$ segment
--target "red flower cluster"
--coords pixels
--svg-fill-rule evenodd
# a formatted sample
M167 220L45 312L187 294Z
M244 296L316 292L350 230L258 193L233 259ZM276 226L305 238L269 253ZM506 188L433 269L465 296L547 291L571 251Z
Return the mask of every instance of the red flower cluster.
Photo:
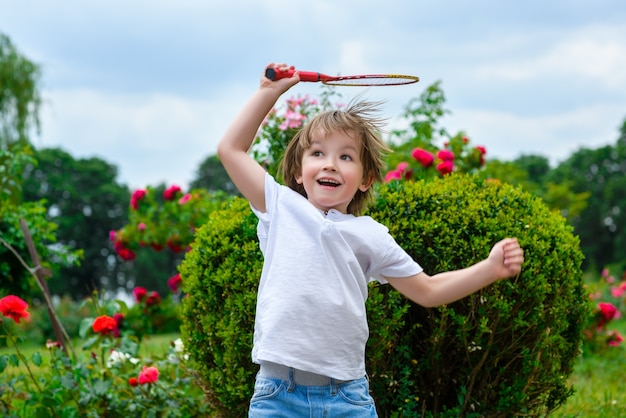
M136 253L132 250L126 247L126 244L116 231L109 231L109 238L113 243L113 249L117 252L118 256L124 260L129 261L136 259Z
M148 295L146 299L146 306L150 306L159 304L161 302L161 298L157 291L153 291L148 294Z
M394 180L410 179L413 173L408 163L402 162L398 164L396 169L391 171L386 174L385 178L385 182L388 182Z
M9 295L0 299L0 311L3 316L13 319L16 323L20 323L21 318L28 319L31 313L27 312L28 305L25 301L18 297L13 295Z
M147 289L143 287L134 287L133 292L134 296L137 303L144 303L148 306L156 305L161 302L160 295L155 291L148 293Z
M455 156L453 152L448 150L439 150L437 154L437 159L442 161L435 167L439 173L443 175L451 173L454 169L454 160Z

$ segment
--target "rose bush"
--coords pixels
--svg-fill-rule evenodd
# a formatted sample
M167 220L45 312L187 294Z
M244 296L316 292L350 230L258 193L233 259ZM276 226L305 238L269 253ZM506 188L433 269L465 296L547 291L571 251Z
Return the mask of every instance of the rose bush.
M589 295L590 301L593 305L593 314L590 318L584 332L585 338L585 350L594 353L601 352L609 348L615 348L622 345L624 338L617 330L610 327L614 321L622 317L622 314L626 313L626 272L622 273L620 282L617 281L608 268L604 268L601 273L599 280L592 282L589 286Z
M120 321L109 314L111 306L124 304L112 301L104 304L93 299L95 318L85 318L81 327L86 340L83 346L84 354L80 356L66 355L55 342L46 343L47 356L37 352L28 358L20 351L20 326L29 319L28 304L16 295L8 295L0 299L4 336L16 353L0 355L0 415L10 418L28 416L51 417L153 416L186 417L206 415L206 408L203 393L193 382L194 371L189 366L181 339L173 340L165 353L142 358L139 350L141 342L132 330L121 327ZM7 321L15 321L12 327Z

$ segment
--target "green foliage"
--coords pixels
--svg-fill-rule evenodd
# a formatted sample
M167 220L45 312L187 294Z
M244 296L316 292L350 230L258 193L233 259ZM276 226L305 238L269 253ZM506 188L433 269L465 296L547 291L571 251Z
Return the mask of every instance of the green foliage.
M189 295L182 302L182 316L181 337L189 352L215 414L230 417L246 416L248 399L251 394L255 371L250 359L256 297L256 288L262 266L262 257L256 237L256 218L250 209L247 201L235 197L228 207L212 213L207 223L198 230L191 250L186 256L180 268L184 291Z
M577 240L561 216L551 211L539 200L513 187L496 182L484 182L473 176L454 175L429 182L395 182L379 188L377 199L369 214L388 226L399 243L431 273L464 267L485 258L494 243L507 236L517 236L526 251L526 261L520 277L498 283L456 303L437 309L426 309L409 302L388 286L372 286L368 303L370 330L367 358L372 387L381 417L400 416L508 416L518 414L538 415L546 413L563 403L572 392L566 381L580 350L582 330L588 312L580 268L582 259ZM182 335L216 414L228 416L245 416L256 369L250 359L257 284L262 265L255 232L257 221L245 201L236 198L229 207L212 214L207 224L199 230L192 250L185 258L181 267L184 289L190 296L184 300Z
M0 292L18 294L26 296L41 295L34 279L13 252L6 246L7 244L18 253L24 262L33 267L20 224L20 219L25 219L30 231L43 268L51 268L50 260L54 260L61 265L69 265L78 261L82 255L82 250L73 251L59 245L53 245L56 241L57 225L46 220L46 209L42 200L38 202L27 202L17 206L5 201L0 206L0 237L4 243L0 245Z
M81 250L84 254L83 263L70 266L62 266L56 269L49 284L52 293L61 295L69 294L78 299L90 294L94 287L99 288L99 277L116 277L121 271L114 258L107 260L107 256L112 253L108 240L110 230L118 228L127 215L127 207L123 204L128 201L129 193L126 187L116 182L117 171L116 167L98 158L76 159L62 149L56 148L37 149L34 155L38 164L30 164L24 169L23 186L24 201L37 201L45 198L48 208L46 218L57 225L57 242L73 251ZM42 254L42 259L57 264L56 260L46 260Z
M393 153L387 157L387 166L393 169L387 173L386 180L416 179L415 180L429 179L442 176L451 172L468 173L474 173L479 171L485 162L484 156L486 152L485 148L481 146L470 146L470 140L465 133L461 131L454 135L449 134L445 128L440 125L440 119L451 112L444 108L445 96L439 81L427 87L419 97L411 100L405 108L403 116L408 126L391 132L390 143ZM425 155L429 157L424 161Z
M550 171L548 160L544 157L529 155L524 155L512 161L502 161L494 160L487 163L484 169L478 174L485 179L494 178L521 187L539 197L551 208L559 211L564 217L570 221L576 220L588 205L590 193L584 190L575 191L573 182L568 179L564 178L556 182L549 179Z
M410 303L395 345L390 348L382 366L370 357L369 367L378 404L383 411L396 411L401 416L468 416L475 412L481 416L542 415L559 406L571 393L566 380L579 353L583 328L588 312L580 267L582 258L577 239L561 216L551 211L539 200L511 186L494 181L484 182L475 177L454 175L431 183L394 183L380 189L379 196L369 214L388 226L398 242L431 274L470 265L486 257L495 242L507 236L517 236L525 250L525 263L520 276L491 286L458 302L436 309L427 309ZM382 322L371 327L370 347L378 347L390 338ZM372 319L385 317L385 306L372 303L378 297L372 297L368 307ZM377 286L372 289L372 294L392 292L387 286Z

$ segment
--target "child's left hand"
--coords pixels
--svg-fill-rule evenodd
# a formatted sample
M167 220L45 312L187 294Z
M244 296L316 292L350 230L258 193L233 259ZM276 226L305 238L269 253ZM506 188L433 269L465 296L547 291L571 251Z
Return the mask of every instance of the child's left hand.
M495 269L494 273L498 280L514 276L520 273L522 264L524 260L524 251L520 246L516 238L506 238L494 245L489 255L488 260L491 261Z

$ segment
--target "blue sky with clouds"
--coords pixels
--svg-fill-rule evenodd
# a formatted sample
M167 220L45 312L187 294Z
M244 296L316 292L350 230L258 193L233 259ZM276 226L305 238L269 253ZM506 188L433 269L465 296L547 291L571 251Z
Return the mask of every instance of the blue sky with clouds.
M104 1L58 0L54 2L0 0L0 29L25 56L41 65L44 105L41 112L42 132L32 141L38 146L59 146L77 158L97 156L119 167L119 180L134 188L163 182L187 187L201 161L215 152L219 138L244 101L257 88L259 77L268 61L287 62L301 69L335 74L366 73L406 73L420 76L420 84L402 87L344 88L340 91L346 101L360 93L373 100L387 100L383 110L395 126L401 126L401 110L430 84L441 80L451 114L442 121L449 132L465 131L475 145L485 145L489 157L512 159L522 154L540 154L557 163L581 147L593 148L614 143L626 114L626 3L622 0L533 0L522 2L487 0L388 0L384 2L365 0L252 0ZM300 83L288 95L320 94L320 85Z

